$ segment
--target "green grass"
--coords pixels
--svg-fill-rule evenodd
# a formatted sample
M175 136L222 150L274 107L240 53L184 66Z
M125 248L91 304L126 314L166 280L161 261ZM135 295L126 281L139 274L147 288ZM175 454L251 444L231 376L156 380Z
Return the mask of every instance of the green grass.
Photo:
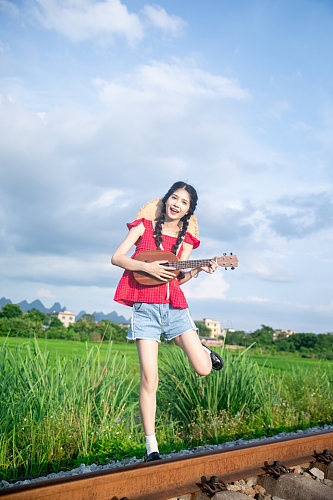
M332 361L315 359L309 358L303 358L299 356L287 354L282 353L278 355L258 354L252 354L250 351L249 356L259 364L257 365L269 367L274 370L278 370L289 371L297 367L308 369L316 369L320 367L323 369L333 371L333 365Z
M300 364L284 370L273 369L265 365L261 367L248 351L233 353L216 348L225 360L225 366L221 372L212 372L209 377L200 377L191 369L183 353L179 350L171 355L166 352L162 371L164 375L160 385L160 404L172 414L173 418L181 422L184 434L193 445L203 442L216 443L241 437L253 437L263 435L272 435L282 431L290 431L333 422L333 377L332 364L324 363L329 369L324 369L322 364Z
M276 371L289 371L296 367L300 367L308 369L316 369L320 367L333 373L333 362L325 360L303 358L299 356L290 354L270 355L265 353L259 354L248 351L247 356L256 361L257 365ZM50 364L54 364L57 356L71 358L79 356L85 357L87 347L97 349L99 344L90 342L86 343L75 341L70 341L54 339L36 339L41 351L49 353ZM125 342L123 343L113 343L113 351L126 355L130 366L133 366L139 373L139 364L135 342ZM6 337L0 337L0 345L5 344L11 348L15 348L28 345L33 346L34 339ZM100 352L101 360L104 361L109 345L105 343L100 346ZM167 349L174 349L177 353L178 349L176 346L169 346L163 343L160 346L160 351ZM231 351L231 355L236 355L235 351ZM163 359L161 356L161 361L163 364Z
M62 470L84 463L102 463L109 459L143 455L144 448L143 434L138 407L139 366L135 343L98 344L53 340L32 340L16 338L0 338L0 478L15 478L22 475ZM160 381L156 430L161 452L208 443L216 443L239 438L248 438L333 422L333 362L289 356L261 356L257 353L220 351L226 363L224 369L207 377L199 377L194 373L182 351L175 345L160 346Z
M96 347L86 349L85 356L65 358L57 357L54 364L50 363L49 353L40 349L36 341L32 346L29 342L18 349L10 349L3 345L0 349L0 393L1 397L0 414L0 461L2 473L4 477L39 473L48 469L53 462L60 464L75 461L79 457L88 457L95 454L101 455L104 445L112 455L113 450L121 451L131 447L129 442L134 423L134 414L138 412L137 396L138 380L127 367L127 360L124 355L114 352L110 343L102 359Z
M92 349L96 351L99 349L99 355L101 362L105 361L109 348L108 343L102 343L102 344L90 342L85 343L77 341L70 341L54 339L37 339L37 343L41 351L49 354L49 361L53 367L56 362L57 357L71 359L78 357L85 358L88 350ZM126 355L129 367L139 373L139 362L135 343L113 343L113 352L117 352ZM5 344L12 350L21 348L32 347L35 341L33 339L6 337L0 337L0 349L2 344Z

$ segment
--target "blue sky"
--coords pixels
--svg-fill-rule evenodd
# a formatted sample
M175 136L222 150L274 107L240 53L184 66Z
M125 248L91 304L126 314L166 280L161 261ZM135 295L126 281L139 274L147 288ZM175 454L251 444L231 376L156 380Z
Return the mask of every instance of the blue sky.
M211 317L222 322L223 326L253 330L264 324L277 328L319 332L333 331L332 252L333 203L332 198L333 72L332 61L333 3L322 0L172 1L157 2L108 0L52 0L20 1L0 0L0 241L1 295L16 301L40 298L48 307L57 300L74 312L115 310L129 318L130 310L111 300L122 271L110 265L110 256L126 233L125 225L146 201L163 195L174 181L184 180L194 185L199 193L198 218L202 245L192 256L204 258L231 251L239 256L240 267L233 272L220 269L214 276L203 276L183 286L194 318Z

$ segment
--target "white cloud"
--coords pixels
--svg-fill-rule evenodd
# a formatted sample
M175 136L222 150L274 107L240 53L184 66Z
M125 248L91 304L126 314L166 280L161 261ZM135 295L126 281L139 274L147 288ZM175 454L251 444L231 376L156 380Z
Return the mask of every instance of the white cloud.
M257 303L261 304L263 303L267 303L271 302L271 300L265 297L253 296L249 296L245 297L239 297L228 299L228 300L232 302L247 303Z
M217 270L213 275L209 275L203 272L199 274L201 275L196 279L194 278L184 285L183 285L186 290L185 294L187 298L194 299L213 299L217 300L226 298L226 293L230 287L224 278L222 273Z
M143 8L143 12L147 19L148 23L164 32L168 33L172 35L178 35L182 33L186 25L185 21L177 16L173 15L169 15L163 7L147 5Z
M73 285L84 286L91 286L95 285L103 288L111 286L111 281L116 282L120 275L119 269L111 265L111 255L103 254L92 254L81 256L38 255L37 253L31 255L15 252L15 266L11 256L6 256L0 257L0 263L3 280L12 279L19 282L28 281L38 283L48 284L47 288L40 288L39 292L44 294L43 296L48 297L48 291L51 285L56 285L69 286Z
M209 73L198 68L194 62L184 61L177 59L170 64L157 61L147 64L139 66L134 73L126 75L116 80L110 81L106 81L102 79L95 79L94 83L99 92L103 102L112 102L120 98L141 102L168 96L185 96L187 99L200 96L227 99L235 99L240 100L247 99L251 96L248 91L241 88L237 80L232 79Z
M65 2L58 0L36 0L39 7L35 10L37 18L46 28L55 30L72 40L78 42L92 38L104 36L123 35L131 44L143 38L143 30L142 25L137 15L129 12L126 6L119 0L107 0L96 2L92 0L72 0Z
M262 279L270 281L283 282L291 282L295 280L295 277L291 270L284 266L273 260L262 262L263 256L260 256L261 261L257 261L256 263L251 265L251 273Z
M39 297L46 298L55 298L55 296L50 290L46 289L39 289L37 293L38 298Z
M120 190L110 189L109 190L105 190L96 200L92 201L87 205L87 209L88 211L97 209L97 210L109 207L115 204L115 203L123 193L124 192Z

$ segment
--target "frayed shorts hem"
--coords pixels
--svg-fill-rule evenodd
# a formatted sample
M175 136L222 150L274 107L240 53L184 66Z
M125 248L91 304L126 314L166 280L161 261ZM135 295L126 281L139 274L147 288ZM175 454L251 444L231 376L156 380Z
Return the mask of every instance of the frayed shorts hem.
M176 308L168 303L134 303L129 331L128 330L127 340L147 339L154 340L160 343L160 337L163 332L165 340L169 341L191 330L198 330L190 314L188 309Z

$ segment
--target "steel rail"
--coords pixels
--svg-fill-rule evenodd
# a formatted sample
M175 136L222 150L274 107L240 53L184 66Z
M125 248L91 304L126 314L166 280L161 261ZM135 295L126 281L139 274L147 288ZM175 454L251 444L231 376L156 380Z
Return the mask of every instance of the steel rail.
M193 493L199 490L197 484L203 475L209 477L214 475L226 482L265 473L262 468L265 461L278 460L288 467L313 460L314 451L321 452L325 449L333 449L333 432L319 432L305 435L267 441L257 441L251 444L206 452L148 463L141 463L126 467L68 477L42 481L0 490L0 500L110 500L114 497L120 498L127 497L131 500L164 500L187 493Z

